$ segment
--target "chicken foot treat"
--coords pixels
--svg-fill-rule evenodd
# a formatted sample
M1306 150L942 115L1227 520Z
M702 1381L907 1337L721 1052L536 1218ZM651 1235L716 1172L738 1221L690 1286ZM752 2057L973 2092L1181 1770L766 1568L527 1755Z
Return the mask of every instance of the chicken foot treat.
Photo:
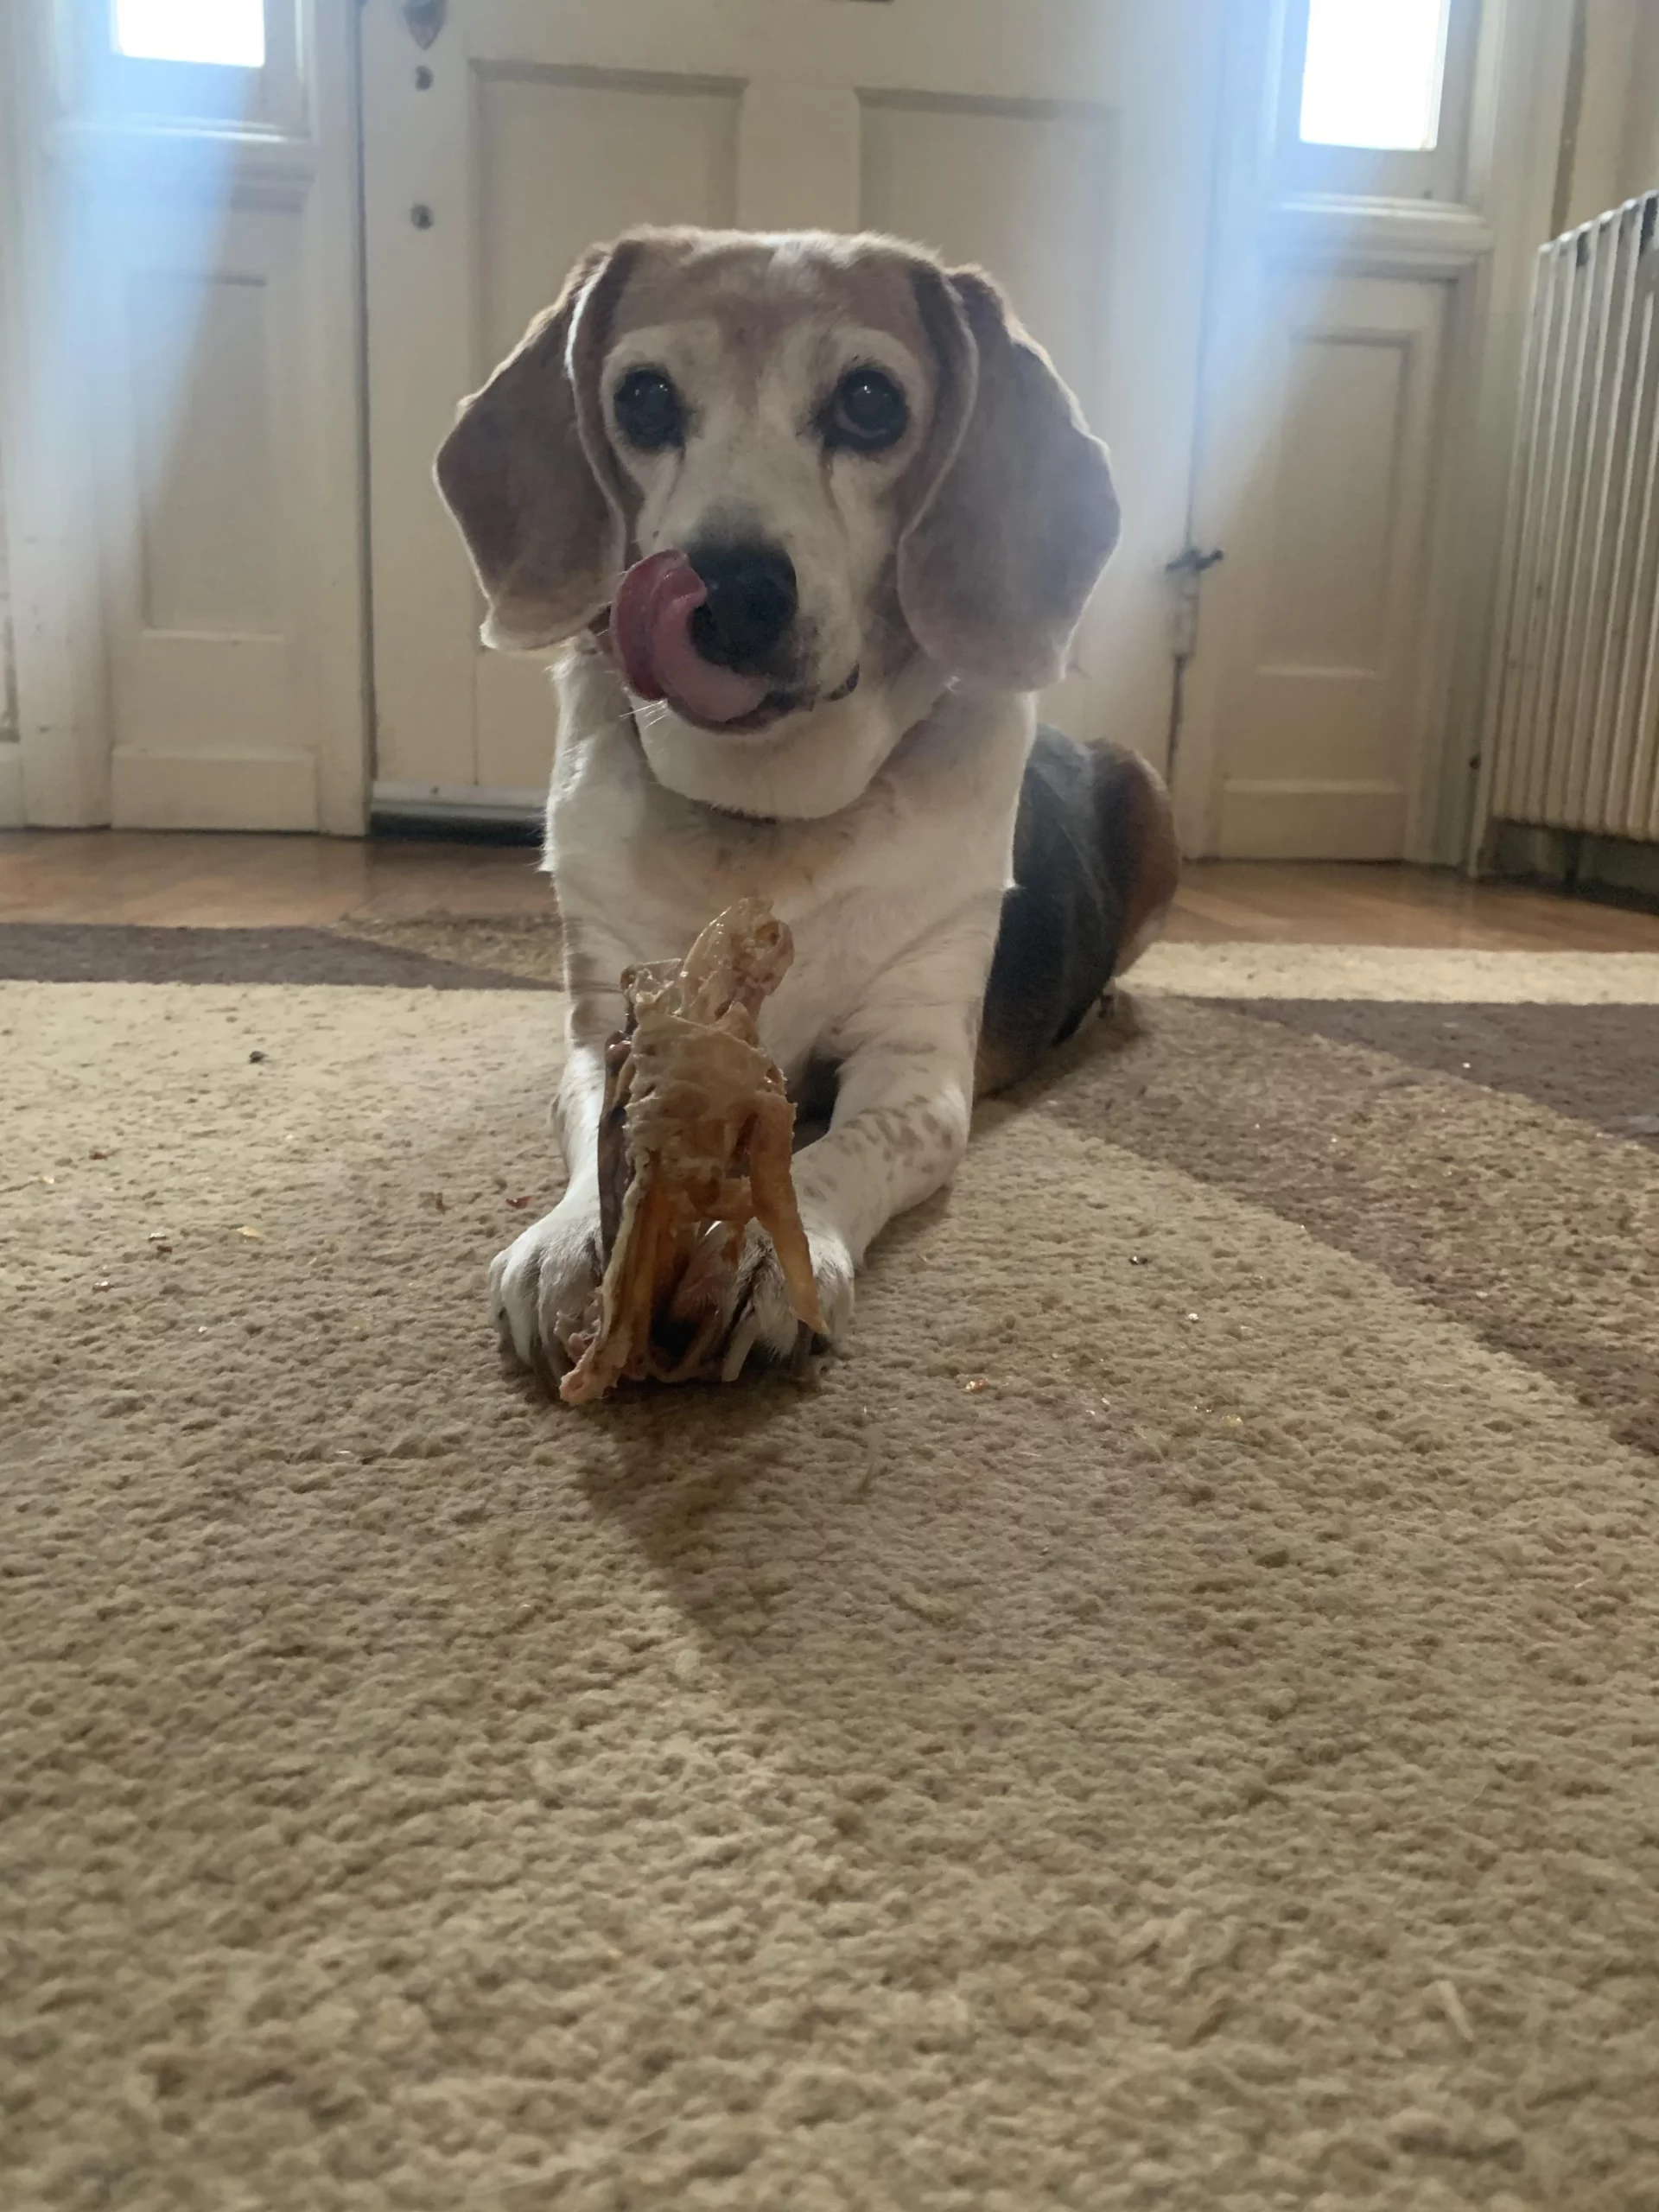
M567 1402L590 1402L626 1378L673 1382L718 1376L740 1294L739 1264L749 1222L757 1221L771 1238L798 1322L813 1334L827 1334L790 1173L794 1113L781 1073L758 1043L758 1009L786 974L794 950L788 929L760 899L733 905L703 929L683 961L631 968L621 979L628 1008L626 1026L607 1045L606 1090L598 1140L604 1271L590 1329L571 1343L577 1360L559 1387Z

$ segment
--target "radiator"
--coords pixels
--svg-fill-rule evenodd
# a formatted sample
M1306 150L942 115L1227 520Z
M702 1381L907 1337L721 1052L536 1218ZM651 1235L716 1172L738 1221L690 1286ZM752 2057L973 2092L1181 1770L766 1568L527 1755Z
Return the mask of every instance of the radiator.
M1659 192L1635 200L1556 239L1541 251L1528 338L1506 524L1506 543L1473 849L1478 862L1503 823L1640 840L1659 840L1659 325L1656 321Z

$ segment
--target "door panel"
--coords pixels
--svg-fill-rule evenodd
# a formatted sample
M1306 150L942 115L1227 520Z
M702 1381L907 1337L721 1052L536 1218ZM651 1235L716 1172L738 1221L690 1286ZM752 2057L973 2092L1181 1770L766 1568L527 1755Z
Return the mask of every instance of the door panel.
M1105 107L887 95L861 100L861 219L872 228L925 239L955 263L980 262L1001 274L1016 308L1043 342L1063 376L1080 391L1096 390L1106 312L1106 264L1097 250L1103 210L1111 207L1113 118Z
M664 205L682 211L678 219L721 227L734 223L741 83L553 70L491 68L479 73L476 119L480 166L481 358L493 362L512 349L534 314L556 295L569 268L589 243L629 224L659 220Z
M310 518L294 454L305 454L311 428L303 410L294 334L302 325L293 223L276 210L239 209L223 223L162 221L143 204L105 214L112 251L98 358L105 385L97 431L104 525L110 545L104 595L110 671L111 813L120 826L310 829L319 821L318 764L305 647Z
M997 273L1112 447L1126 513L1124 542L1080 633L1074 671L1044 703L1052 718L1080 733L1113 732L1162 760L1170 700L1169 597L1161 569L1185 540L1221 0L1046 0L1015 6L1004 0L450 0L445 29L425 53L412 43L394 0L367 0L364 22L372 531L379 793L383 803L526 801L546 784L553 713L540 664L481 652L477 596L458 541L429 485L430 460L462 394L477 387L587 244L639 221L892 229Z
M738 141L742 87L740 81L495 63L479 69L474 111L479 168L478 345L471 381L476 385L516 345L531 318L559 292L568 270L589 244L633 224L671 219L727 227L735 221ZM552 693L542 661L479 651L474 662L475 779L483 790L539 790L547 783L553 729Z
M1215 640L1230 658L1215 849L1232 857L1389 859L1402 855L1424 736L1424 668L1432 558L1430 486L1448 285L1433 280L1336 277L1320 270L1287 285L1281 319L1271 334L1274 416L1227 545L1233 641Z

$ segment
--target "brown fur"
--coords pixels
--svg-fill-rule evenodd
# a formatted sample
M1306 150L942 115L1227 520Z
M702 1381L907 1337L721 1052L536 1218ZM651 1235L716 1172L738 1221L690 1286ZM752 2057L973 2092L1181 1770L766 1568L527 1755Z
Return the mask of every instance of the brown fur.
M522 341L479 392L465 401L435 461L435 480L460 526L490 608L485 641L519 648L556 643L583 626L608 602L611 578L622 562L621 505L606 468L593 465L591 423L584 422L581 396L595 380L615 297L626 277L632 256L620 249L594 248L573 269L557 301L533 321Z
M954 450L898 544L898 589L910 628L931 658L953 671L996 689L1035 691L1059 680L1069 639L1119 532L1119 513L1105 449L1087 432L1072 397L989 278L975 270L939 272L924 267L915 280L940 361L944 399L964 416Z
M1125 884L1121 955L1113 974L1123 974L1155 936L1175 896L1180 875L1180 855L1170 796L1162 779L1137 753L1122 752L1109 784L1118 830L1109 863L1119 867Z
M1109 459L989 279L887 238L645 231L587 256L555 308L461 413L436 465L490 607L484 635L492 645L545 648L591 629L635 556L748 551L791 574L793 664L759 747L700 718L691 692L645 717L594 645L565 656L558 673L563 763L549 804L550 856L563 879L573 1001L556 1120L571 1178L560 1203L495 1260L492 1310L516 1357L534 1368L558 1361L594 1291L609 976L690 943L718 899L729 821L746 823L756 891L798 906L827 940L792 975L793 1058L820 1052L839 1060L835 1122L798 1155L794 1176L821 1309L832 1335L845 1332L855 1268L886 1220L940 1187L967 1142L974 1040L983 1027L982 1084L1010 1080L1077 1024L1131 950L1123 925L1150 914L1163 880L1157 816L1135 770L1046 734L1029 758L1020 874L982 990L990 920L1007 873L1014 789L1030 730L1028 694L1060 677L1070 636L1118 528ZM735 1373L754 1345L786 1358L798 1342L795 1310L775 1255L758 1238L747 1251L724 1371ZM850 379L870 369L903 388L894 435L861 439L848 411ZM663 376L675 403L658 430L617 420L617 390L639 370Z
M1048 1050L1071 1035L1155 935L1176 890L1179 866L1172 808L1162 780L1137 754L1109 742L1087 747L1048 729L1040 732L1024 782L1015 833L1013 889L1007 893L986 996L976 1065L976 1095L988 1096L1028 1077Z
M779 279L778 241L741 233L639 230L584 256L559 296L480 392L467 400L436 460L436 481L460 524L489 606L486 642L519 649L554 645L601 612L628 556L626 487L605 428L598 381L607 352L631 332L699 317L721 326L723 362L740 378L766 359L781 330L809 317L885 329L933 368L928 430L899 489L895 569L897 601L910 636L943 669L1001 690L1037 690L1061 676L1065 646L1118 531L1106 451L1088 432L1070 395L990 279L976 270L950 270L925 250L873 234L842 239L813 233L798 253L798 288Z

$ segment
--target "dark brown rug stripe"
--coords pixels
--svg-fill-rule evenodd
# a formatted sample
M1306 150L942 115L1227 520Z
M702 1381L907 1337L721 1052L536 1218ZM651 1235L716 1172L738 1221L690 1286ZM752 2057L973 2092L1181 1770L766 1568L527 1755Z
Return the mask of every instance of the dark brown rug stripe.
M0 925L0 980L60 982L115 982L224 984L376 985L443 989L548 989L555 987L531 977L463 964L397 945L308 928L251 929L17 923Z
M1659 1006L1515 1003L1440 1003L1273 999L1209 1002L1311 1034L1382 1051L1403 1062L1522 1096L1617 1135L1659 1147Z
M1090 1029L1015 1100L1303 1225L1318 1239L1378 1268L1437 1306L1488 1344L1523 1362L1575 1395L1621 1441L1659 1457L1659 1157L1518 1096L1408 1066L1389 1055L1193 1001L1148 998L1137 1002L1140 1033L1115 1051L1111 1029ZM1158 1267L1156 1235L1125 1230L1140 1265Z

